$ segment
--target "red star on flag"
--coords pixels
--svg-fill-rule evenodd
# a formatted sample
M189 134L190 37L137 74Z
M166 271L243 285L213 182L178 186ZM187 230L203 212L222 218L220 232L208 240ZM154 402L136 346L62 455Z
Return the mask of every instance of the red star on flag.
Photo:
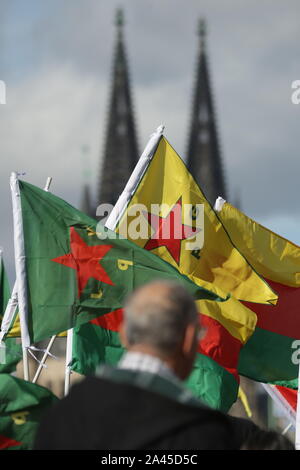
M59 263L76 270L78 289L78 296L80 297L89 279L92 278L110 285L114 285L110 278L100 263L101 260L113 246L111 245L97 245L91 246L86 244L76 231L74 227L70 227L70 241L71 253L52 259L52 261Z
M162 217L151 213L144 213L149 223L154 230L152 237L147 242L144 248L148 250L152 250L161 246L165 246L177 264L179 265L181 248L181 241L196 235L201 229L196 227L192 227L184 224L182 224L182 202L180 197L177 202L166 217Z

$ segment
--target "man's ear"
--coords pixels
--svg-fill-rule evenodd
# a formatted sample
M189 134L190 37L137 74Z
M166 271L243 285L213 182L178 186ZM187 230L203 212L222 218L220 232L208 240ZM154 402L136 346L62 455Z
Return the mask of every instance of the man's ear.
M121 342L124 347L124 348L128 349L129 346L127 338L126 331L124 326L124 322L122 322L119 327L119 335Z
M192 323L187 326L185 332L182 345L182 351L185 356L186 356L190 355L193 351L195 347L195 338L198 333L198 325Z

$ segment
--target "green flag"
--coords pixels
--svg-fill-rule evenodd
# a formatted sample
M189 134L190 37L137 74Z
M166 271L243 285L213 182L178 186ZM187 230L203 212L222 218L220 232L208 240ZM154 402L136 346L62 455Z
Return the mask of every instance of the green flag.
M214 293L195 284L165 261L101 226L96 221L77 210L61 199L30 184L20 181L19 188L21 203L26 270L27 321L28 329L31 342L37 342L58 333L82 324L123 306L124 297L135 288L153 279L166 279L180 282L197 299L223 300Z
M9 284L5 270L4 264L2 256L2 252L0 249L0 317L1 319L3 315L6 308L7 303L10 297L10 289Z
M17 344L15 338L8 338L5 342L5 351L3 359L4 359L3 363L0 362L0 373L9 373L13 372L16 368L16 364L21 360L22 355L21 350L21 345ZM10 289L4 266L1 249L0 251L0 326L10 295ZM2 356L1 351L0 352L0 356Z
M7 450L28 449L32 448L35 436L40 419L47 408L59 400L47 389L40 386L12 376L8 374L0 374L0 450Z
M124 348L121 344L118 331L120 323L122 319L122 309L118 309L94 319L89 322L74 329L73 339L72 360L72 370L84 375L94 375L98 366L102 364L116 365L124 352Z

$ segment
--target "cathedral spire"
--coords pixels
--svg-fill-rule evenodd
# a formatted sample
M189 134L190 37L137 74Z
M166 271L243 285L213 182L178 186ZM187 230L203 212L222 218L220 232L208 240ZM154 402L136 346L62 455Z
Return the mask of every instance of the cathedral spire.
M129 76L124 43L124 17L122 9L118 9L116 15L116 42L112 78L112 84L105 146L102 164L102 168L98 192L98 204L103 203L110 203L115 204L134 168L138 158L138 153L134 121L130 89Z
M200 40L200 46L203 50L205 46L206 32L206 24L204 19L202 17L199 21L198 30L198 32Z
M90 157L90 147L85 144L81 146L82 160L82 164L83 186L80 204L80 210L90 216L95 218L95 208L91 196L91 180Z
M120 7L116 12L116 23L115 23L118 29L119 33L119 36L122 32L122 29L124 25L124 16L123 11Z
M207 60L206 45L206 24L204 20L200 19L198 27L199 45L199 55L193 105L187 155L187 166L209 201L213 204L218 196L226 198L226 194L221 155L219 146L210 80Z

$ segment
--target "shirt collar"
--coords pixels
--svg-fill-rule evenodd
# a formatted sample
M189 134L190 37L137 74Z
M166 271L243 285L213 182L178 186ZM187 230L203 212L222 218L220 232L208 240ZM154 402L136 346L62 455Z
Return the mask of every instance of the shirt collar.
M179 380L173 372L170 367L165 364L162 360L157 357L147 354L139 352L132 352L130 351L125 353L118 364L118 368L134 370L147 372L159 375L167 379L178 382Z

